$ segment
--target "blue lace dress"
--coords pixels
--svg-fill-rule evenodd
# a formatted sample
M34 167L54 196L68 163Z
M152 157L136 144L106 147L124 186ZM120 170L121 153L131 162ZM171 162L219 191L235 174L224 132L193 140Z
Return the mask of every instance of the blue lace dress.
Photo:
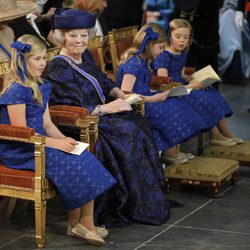
M52 148L45 147L46 157L46 175L51 182L55 185L62 200L65 209L70 210L81 207L102 194L116 182L109 172L105 169L97 159L86 150L79 156L74 155ZM42 135L45 135L43 127L43 114L46 108L50 94L51 87L49 83L45 82L44 84L39 86L43 99L42 105L38 105L33 99L33 94L32 89L14 82L10 89L0 98L1 116L1 124L10 124L7 108L8 105L19 104L26 104L26 116L27 126L35 129L36 132ZM2 141L0 143L0 153L2 162L7 166L11 168L18 169L34 170L34 146L30 144L16 142Z
M159 150L165 150L186 140L200 132L202 130L207 128L207 125L197 112L195 111L180 98L170 97L163 102L151 103L145 103L145 116L149 119L152 126L155 139ZM146 61L137 56L133 56L126 62L120 65L118 69L117 80L118 85L121 85L124 74L132 74L137 78L132 91L139 94L147 96L155 95L150 91L149 84L151 80L150 72Z
M233 112L232 110L226 101L219 93L216 89L211 86L206 89L198 90L194 90L188 95L181 98L200 114L208 124L210 128L213 128L223 117L227 117L231 116ZM168 70L168 74L172 78L174 82L181 82L186 85L187 83L182 77L182 70L185 65L187 58L187 53L184 53L177 55L166 50L156 58L153 63L153 69L156 75L158 68L164 68Z
M96 147L96 156L117 180L118 184L101 196L96 202L96 218L99 223L103 223L109 227L116 227L125 226L133 221L138 222L158 225L162 223L169 217L170 209L165 190L164 174L152 134L152 130L150 125L147 120L143 117L135 115L134 111L100 116L98 125L99 135L98 141ZM72 68L67 62L60 58L55 58L50 64L47 73L47 77L52 83L52 87L51 104L65 104L78 106L88 108L91 113L97 105L102 104L97 92L91 82L85 78ZM89 51L87 49L83 54L83 63L77 66L81 68L97 79L107 99L110 92L116 86L96 65Z

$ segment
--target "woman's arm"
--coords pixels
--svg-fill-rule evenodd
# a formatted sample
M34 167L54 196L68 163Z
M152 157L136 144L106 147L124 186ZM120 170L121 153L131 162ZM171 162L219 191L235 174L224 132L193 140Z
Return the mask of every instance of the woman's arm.
M22 126L27 127L26 116L26 104L16 104L12 105L8 105L7 108L11 125Z

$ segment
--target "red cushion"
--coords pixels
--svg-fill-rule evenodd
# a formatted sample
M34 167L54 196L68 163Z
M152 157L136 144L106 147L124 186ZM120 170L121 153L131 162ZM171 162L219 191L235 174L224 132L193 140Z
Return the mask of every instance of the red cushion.
M26 170L17 170L9 168L3 165L0 165L0 187L1 185L6 186L14 186L23 188L34 189L35 173L34 171Z

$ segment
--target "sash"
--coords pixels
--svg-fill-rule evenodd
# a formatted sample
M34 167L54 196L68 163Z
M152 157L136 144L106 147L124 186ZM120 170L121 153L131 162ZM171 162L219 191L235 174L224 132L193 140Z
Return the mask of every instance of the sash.
M78 67L71 59L65 56L62 55L58 55L53 58L59 58L63 59L70 64L70 66L83 76L89 80L92 84L97 92L103 104L105 104L106 99L103 93L103 91L99 83L96 78L92 76L83 70Z
M11 60L11 55L7 49L0 43L0 48Z

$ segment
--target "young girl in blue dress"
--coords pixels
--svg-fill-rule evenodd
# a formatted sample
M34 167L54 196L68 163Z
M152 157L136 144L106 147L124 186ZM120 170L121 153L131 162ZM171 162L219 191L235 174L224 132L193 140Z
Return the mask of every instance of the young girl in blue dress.
M174 82L181 82L188 88L193 88L192 92L188 95L181 98L200 114L211 128L211 143L216 145L229 146L235 145L244 141L240 138L235 138L234 136L227 127L226 118L232 115L233 111L226 101L219 93L216 89L211 86L203 89L202 83L197 83L189 84L187 80L191 80L191 77L184 74L184 68L187 58L187 51L191 35L191 27L188 21L181 19L175 19L170 22L168 34L169 44L165 50L159 55L155 59L153 63L153 71L159 76L170 76Z
M81 155L77 156L63 151L72 151L77 143L74 139L64 136L51 121L48 106L48 102L50 95L50 83L41 79L41 75L46 65L46 46L37 38L30 35L24 35L12 44L12 52L11 71L4 81L3 89L0 94L1 119L1 123L34 128L36 133L46 136L46 176L56 187L69 216L67 234L70 236L77 236L82 238L90 244L100 246L106 242L102 239L108 235L107 229L94 226L93 217L94 199L99 196L116 182L109 172L104 168L98 160L87 151L84 151ZM34 149L32 145L21 143L12 143L3 141L0 144L1 161L7 166L14 169L27 169L34 170Z
M143 96L145 103L145 116L149 119L152 126L155 139L159 151L163 151L162 156L163 160L175 164L181 164L194 157L189 154L180 153L177 148L176 145L186 140L200 132L202 130L207 128L207 124L199 114L181 99L176 97L167 98L168 92L151 93L150 89L148 84L151 80L149 65L150 61L164 49L167 40L165 31L157 24L151 23L143 26L140 31L136 34L131 48L130 48L123 54L121 63L118 69L117 82L121 87L122 90L131 92L132 91Z

